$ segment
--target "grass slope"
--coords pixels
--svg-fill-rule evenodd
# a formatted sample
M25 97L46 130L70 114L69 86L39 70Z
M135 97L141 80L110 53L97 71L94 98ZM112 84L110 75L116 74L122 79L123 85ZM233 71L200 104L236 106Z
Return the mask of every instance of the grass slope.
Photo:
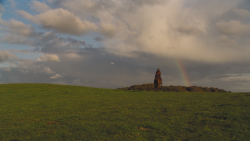
M35 140L39 141L74 140L167 140L193 140L191 141L200 140L234 140L242 141L250 139L250 93L177 93L137 91L127 91L74 86L46 84L0 84L0 141L24 141Z

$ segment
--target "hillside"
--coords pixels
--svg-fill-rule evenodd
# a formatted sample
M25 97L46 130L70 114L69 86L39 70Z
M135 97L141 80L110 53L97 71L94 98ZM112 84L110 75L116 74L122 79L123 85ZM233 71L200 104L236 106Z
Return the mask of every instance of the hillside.
M209 87L193 86L188 86L190 87L184 86L162 86L159 90L159 91L174 92L222 92L224 93L228 91L222 89L211 87L207 88ZM118 89L127 90L131 90L148 91L155 91L153 82L148 84L137 85L133 85L129 87L118 88Z
M250 106L250 93L217 93L181 92L169 92L133 91L128 91L113 89L106 89L75 86L47 84L0 84L0 141L59 141L88 140L92 141L103 140L141 140L145 141L150 140L180 140L184 141L199 140L216 140L225 141L232 140L242 141L250 139L250 114L249 110Z

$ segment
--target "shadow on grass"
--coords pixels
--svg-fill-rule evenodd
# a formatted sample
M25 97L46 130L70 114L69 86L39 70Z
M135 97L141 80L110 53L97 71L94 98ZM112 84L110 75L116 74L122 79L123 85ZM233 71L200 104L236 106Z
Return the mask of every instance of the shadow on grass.
M221 107L228 106L232 106L232 104L222 104L217 106Z
M242 94L245 96L250 96L250 92L243 92L245 93L239 93Z
M244 92L246 93L238 93L241 94L250 94L249 92Z
M138 90L134 90L136 91L128 91L131 92L141 92Z
M223 120L227 120L229 118L222 116L212 116L212 118L217 119Z

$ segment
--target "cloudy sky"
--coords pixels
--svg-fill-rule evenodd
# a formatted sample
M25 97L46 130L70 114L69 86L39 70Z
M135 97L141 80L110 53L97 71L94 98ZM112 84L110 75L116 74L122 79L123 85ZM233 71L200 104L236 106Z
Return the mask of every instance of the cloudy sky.
M0 83L51 83L106 88L114 88L130 86L136 84L153 83L155 71L160 68L162 73L163 85L191 85L211 87L216 87L237 92L250 91L250 0L126 0L0 0Z

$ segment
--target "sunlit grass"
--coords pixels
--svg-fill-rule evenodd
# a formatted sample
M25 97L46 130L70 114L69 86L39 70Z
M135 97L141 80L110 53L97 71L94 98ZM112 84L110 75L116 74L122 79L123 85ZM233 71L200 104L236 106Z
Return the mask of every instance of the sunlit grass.
M0 87L0 141L21 140L39 140L44 141L50 140L54 141L59 140L158 140L236 140L243 141L250 138L250 93L181 93L127 91L107 89L92 88L75 86L44 84L2 84Z

